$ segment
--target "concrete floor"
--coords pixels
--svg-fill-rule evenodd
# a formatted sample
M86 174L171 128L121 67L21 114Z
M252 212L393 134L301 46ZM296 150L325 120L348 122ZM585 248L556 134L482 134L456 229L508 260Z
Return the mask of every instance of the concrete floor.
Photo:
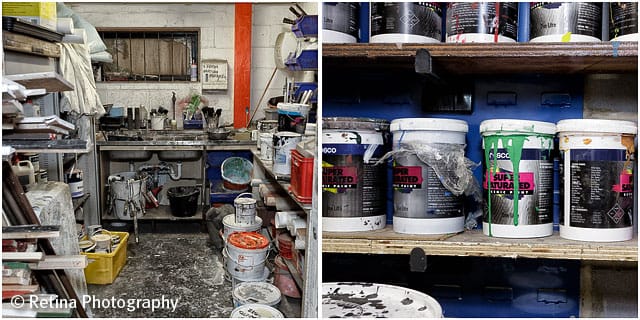
M178 234L156 233L141 233L139 243L135 244L131 235L128 248L128 261L114 282L109 285L88 285L89 295L94 296L94 301L100 301L103 306L91 308L94 317L112 318L135 317L205 318L212 317L229 317L233 307L231 288L231 283L225 280L221 254L208 244L208 235L203 233L182 233ZM287 317L300 317L300 300L294 301L284 297L279 308ZM153 299L161 303L163 295L166 303L153 311L150 307L124 305L135 299ZM179 299L174 311L169 304L169 299ZM114 297L120 305L106 306L106 300L112 301ZM138 300L144 304L145 300Z

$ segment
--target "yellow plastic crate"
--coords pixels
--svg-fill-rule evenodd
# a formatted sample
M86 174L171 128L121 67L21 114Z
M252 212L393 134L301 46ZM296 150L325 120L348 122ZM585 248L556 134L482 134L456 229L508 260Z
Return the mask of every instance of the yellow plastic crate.
M88 265L84 270L86 282L90 284L112 284L126 263L127 257L127 244L129 233L125 232L118 232L110 231L111 234L118 235L120 236L120 242L116 248L116 250L110 253L82 253L90 260Z

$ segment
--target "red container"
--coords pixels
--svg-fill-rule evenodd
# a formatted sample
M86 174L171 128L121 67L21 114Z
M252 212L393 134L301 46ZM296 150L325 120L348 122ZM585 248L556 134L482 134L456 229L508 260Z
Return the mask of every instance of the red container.
M306 204L312 202L313 182L313 169L314 158L304 158L297 150L293 149L291 152L291 191L298 201Z

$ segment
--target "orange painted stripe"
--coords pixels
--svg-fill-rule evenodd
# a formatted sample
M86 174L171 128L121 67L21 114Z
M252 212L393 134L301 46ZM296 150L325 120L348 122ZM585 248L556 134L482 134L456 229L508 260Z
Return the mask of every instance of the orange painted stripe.
M252 3L235 3L235 30L234 63L234 128L239 128L246 127L249 115L247 110L250 110L251 84L251 43L252 21Z

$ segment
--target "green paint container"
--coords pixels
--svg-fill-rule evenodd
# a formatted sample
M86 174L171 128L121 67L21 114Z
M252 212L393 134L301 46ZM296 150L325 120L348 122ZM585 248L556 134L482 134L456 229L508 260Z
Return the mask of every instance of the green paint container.
M480 125L480 131L483 137L484 161L483 183L485 204L483 218L483 233L489 236L512 238L528 238L550 236L553 231L553 163L551 156L556 126L552 123L525 120L493 119L484 121Z

